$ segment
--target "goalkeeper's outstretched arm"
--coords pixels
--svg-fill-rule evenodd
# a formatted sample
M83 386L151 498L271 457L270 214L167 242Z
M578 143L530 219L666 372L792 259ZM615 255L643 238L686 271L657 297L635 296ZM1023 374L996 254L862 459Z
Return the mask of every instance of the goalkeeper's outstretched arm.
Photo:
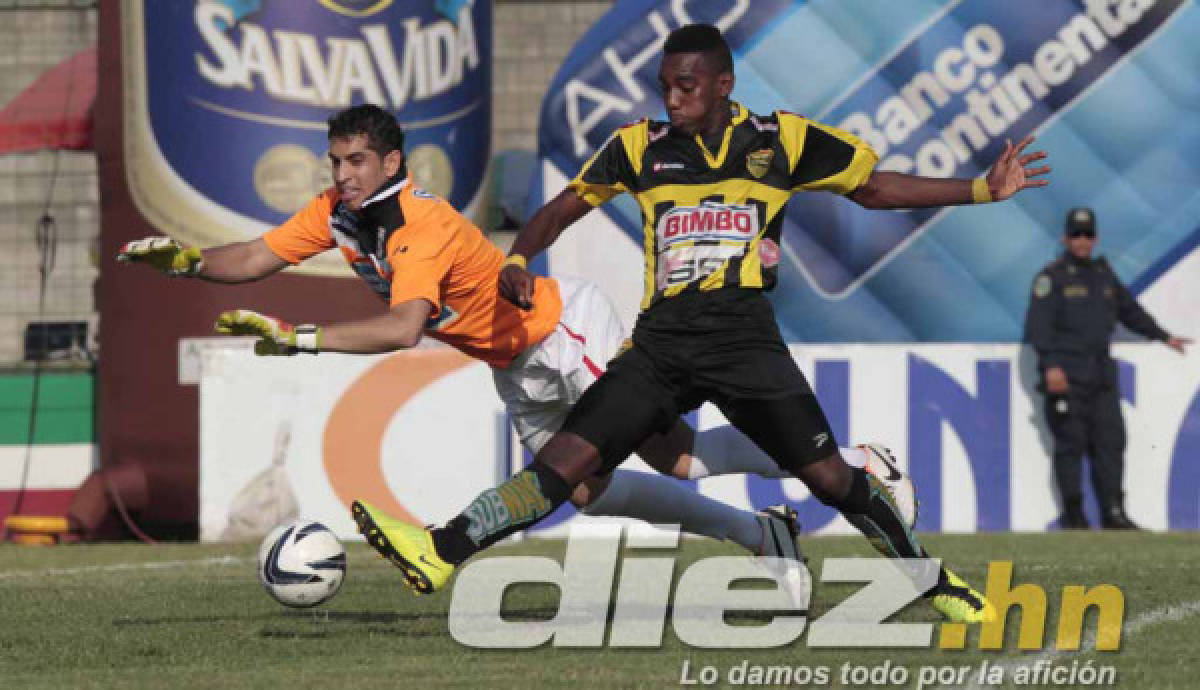
M160 236L131 241L122 248L117 257L121 262L146 264L169 275L200 278L219 283L242 283L260 279L277 272L289 264L277 256L261 238L204 249L183 246L171 238Z
M213 282L233 284L259 280L275 273L287 266L288 262L278 257L260 237L251 240L223 245L202 250L202 265L197 277Z
M363 354L382 353L416 346L420 341L423 328L432 311L432 304L424 299L414 299L392 306L387 312L361 320L336 323L325 326L311 324L293 325L275 317L244 309L223 312L218 317L214 328L218 333L237 336L256 336L255 351L257 355L293 355L299 353L338 352Z

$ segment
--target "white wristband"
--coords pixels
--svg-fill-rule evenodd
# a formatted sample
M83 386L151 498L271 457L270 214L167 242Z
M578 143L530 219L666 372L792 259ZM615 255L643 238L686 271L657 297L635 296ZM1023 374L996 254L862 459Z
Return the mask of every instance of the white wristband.
M303 324L295 327L296 349L301 352L316 353L319 351L319 328L312 324Z

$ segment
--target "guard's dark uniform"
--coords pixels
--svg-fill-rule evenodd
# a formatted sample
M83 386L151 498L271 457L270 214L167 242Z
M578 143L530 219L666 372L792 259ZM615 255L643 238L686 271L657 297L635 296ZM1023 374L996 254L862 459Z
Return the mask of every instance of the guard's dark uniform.
M1025 325L1025 338L1037 351L1042 378L1048 368L1062 367L1069 381L1069 391L1064 395L1045 394L1045 415L1055 439L1054 464L1057 483L1067 512L1080 505L1082 456L1086 453L1091 461L1093 486L1107 518L1117 509L1123 518L1122 493L1123 454L1127 438L1120 409L1116 365L1109 352L1110 337L1118 321L1134 332L1162 342L1170 337L1139 304L1121 282L1103 257L1080 259L1068 253L1044 267L1035 279Z

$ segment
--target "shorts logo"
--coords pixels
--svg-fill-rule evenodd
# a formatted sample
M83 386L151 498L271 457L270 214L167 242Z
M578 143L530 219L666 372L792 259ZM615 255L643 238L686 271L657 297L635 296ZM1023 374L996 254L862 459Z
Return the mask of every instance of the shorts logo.
M822 446L827 442L829 438L829 434L825 432L821 432L813 437L814 446L818 448Z
M666 170L684 170L686 167L684 163L678 162L657 162L652 165L652 170L657 173Z
M746 160L746 166L749 173L755 178L761 178L768 170L773 157L773 150L769 149L761 149L748 154Z

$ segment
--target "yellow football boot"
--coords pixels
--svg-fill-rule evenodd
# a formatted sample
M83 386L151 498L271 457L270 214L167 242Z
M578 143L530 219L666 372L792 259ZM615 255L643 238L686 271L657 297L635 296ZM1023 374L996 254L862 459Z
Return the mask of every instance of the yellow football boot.
M971 587L963 580L946 568L947 581L936 588L931 599L932 606L946 617L947 621L962 623L982 623L994 620L996 614L994 608L986 598Z
M436 551L429 530L415 526L390 516L364 501L353 501L351 508L359 531L379 554L401 570L407 583L416 593L425 594L439 590L446 584L454 570L454 566L440 558Z

